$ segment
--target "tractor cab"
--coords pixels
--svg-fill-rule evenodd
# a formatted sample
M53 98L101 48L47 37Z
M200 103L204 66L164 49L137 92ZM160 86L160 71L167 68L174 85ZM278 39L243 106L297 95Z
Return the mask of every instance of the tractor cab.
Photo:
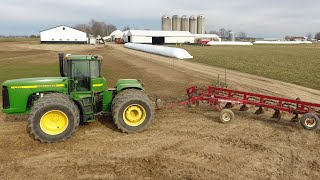
M60 75L63 77L67 77L69 82L68 91L72 99L76 101L80 108L81 112L81 118L83 122L95 121L95 117L94 114L102 110L102 100L106 93L106 81L102 74L101 69L102 57L97 55L73 55L69 54L65 55L60 52L59 57ZM109 96L113 93L109 92Z
M68 77L69 81L70 81L69 86L69 93L82 92L103 92L106 88L106 80L102 76L101 68L101 64L103 59L101 56L95 55L73 55L67 54L65 57L63 53L59 53L59 57L60 75L63 77Z

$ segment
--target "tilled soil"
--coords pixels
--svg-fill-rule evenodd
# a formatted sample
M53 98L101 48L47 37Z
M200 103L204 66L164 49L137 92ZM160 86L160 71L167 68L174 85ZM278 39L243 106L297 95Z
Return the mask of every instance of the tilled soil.
M194 109L183 107L166 110L156 111L154 121L148 129L142 133L128 134L119 132L109 116L99 118L99 121L80 126L74 135L65 142L52 144L42 144L30 138L26 131L27 116L8 116L0 113L0 179L320 179L320 174L320 131L306 131L297 123L288 122L291 117L287 115L280 121L270 119L271 110L265 115L256 116L253 109L248 112L241 112L235 111L236 119L230 124L221 124L218 120L219 114L210 107L202 106ZM198 67L202 65L179 61L124 49L117 45L109 45L105 47L83 49L83 47L73 46L67 48L61 47L61 51L67 51L73 53L99 53L105 57L104 66L107 71L107 78L110 85L120 78L134 78L141 79L146 85L146 91L151 98L156 95L166 102L183 100L185 87L197 84L212 84L216 76L212 66L202 71L197 71ZM298 86L266 79L277 87L276 93L272 91L256 78L248 78L255 82L246 87L245 83L251 83L248 79L241 82L238 80L245 78L242 73L233 72L228 78L232 88L279 95L294 98L296 94L283 93L289 87ZM16 46L23 51L36 53L42 51L37 44L28 44L24 47L13 43L5 46L14 50ZM319 91L309 90L299 87L298 95L304 99L317 100ZM52 50L48 54L53 57L56 52ZM45 49L47 54L50 46L46 45ZM25 58L22 52L20 58Z

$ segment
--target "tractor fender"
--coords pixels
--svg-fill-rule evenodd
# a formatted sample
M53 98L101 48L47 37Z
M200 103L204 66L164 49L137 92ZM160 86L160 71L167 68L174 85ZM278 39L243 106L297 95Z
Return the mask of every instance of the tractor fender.
M144 90L143 86L138 80L134 79L120 79L120 81L119 79L115 85L115 88L117 92L119 92L125 89L135 89Z

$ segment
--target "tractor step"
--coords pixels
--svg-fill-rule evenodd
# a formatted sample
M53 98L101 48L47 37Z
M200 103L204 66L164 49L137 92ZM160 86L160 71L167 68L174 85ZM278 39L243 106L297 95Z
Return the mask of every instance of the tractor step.
M86 97L88 98L83 98L82 101L83 107L84 113L83 111L84 116L83 118L85 122L89 122L97 120L95 119L94 110L94 98L92 97Z

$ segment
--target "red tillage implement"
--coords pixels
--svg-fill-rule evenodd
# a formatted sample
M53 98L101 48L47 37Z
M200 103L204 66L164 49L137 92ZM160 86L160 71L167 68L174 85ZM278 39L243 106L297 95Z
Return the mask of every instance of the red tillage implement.
M319 114L320 116L320 104L313 103L302 101L298 98L295 100L271 96L260 94L239 91L223 88L218 87L210 86L206 88L198 88L197 85L186 89L188 100L181 102L172 104L166 107L167 108L183 105L197 106L201 103L206 104L213 106L216 110L220 112L220 121L223 123L228 123L234 119L234 113L228 108L232 108L235 105L242 105L239 111L245 111L249 110L248 105L253 106L259 108L254 114L260 114L264 113L264 108L272 109L276 110L272 117L280 120L281 116L280 111L291 113L295 115L292 120L297 121L299 114L303 114L300 120L301 125L306 129L310 130L317 129L320 123ZM224 107L221 106L221 103L226 103Z

